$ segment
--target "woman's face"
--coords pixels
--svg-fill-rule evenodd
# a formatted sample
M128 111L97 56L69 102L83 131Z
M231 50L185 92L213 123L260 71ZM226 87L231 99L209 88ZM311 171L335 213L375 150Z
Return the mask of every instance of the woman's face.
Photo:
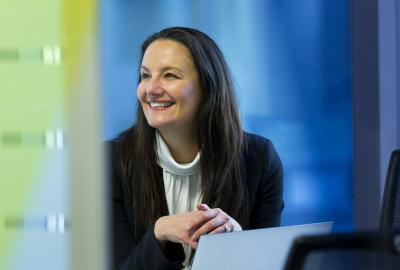
M145 52L141 65L141 80L138 86L137 93L140 102L149 125L160 130L174 128L174 130L180 130L183 128L190 130L195 128L197 114L202 95L197 71L192 57L188 49L180 43L175 41L164 39L154 41L150 44Z

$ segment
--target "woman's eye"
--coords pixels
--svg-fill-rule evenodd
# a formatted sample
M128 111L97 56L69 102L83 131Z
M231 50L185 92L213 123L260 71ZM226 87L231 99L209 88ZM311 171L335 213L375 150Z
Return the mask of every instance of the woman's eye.
M141 78L142 80L150 78L150 75L146 73L142 73L141 76Z
M176 75L172 73L166 73L164 76L169 79L178 79L180 78Z

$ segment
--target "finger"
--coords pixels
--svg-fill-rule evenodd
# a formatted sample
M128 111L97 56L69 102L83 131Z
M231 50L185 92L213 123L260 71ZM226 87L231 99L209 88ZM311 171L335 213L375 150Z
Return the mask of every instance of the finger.
M216 228L212 231L208 234L213 234L224 233L226 232L225 224L222 225Z
M221 225L220 223L216 223L216 225L215 225L208 223L208 226L207 223L214 219L218 217L217 222L221 220L221 218L223 223L227 222L231 219L229 215L228 215L223 211L219 208L215 208L207 211L200 211L196 213L201 216L201 220L196 222L196 224L191 224L194 226L191 226L189 231L192 236L192 240L193 239L197 240L200 236L213 230L217 227ZM200 214L203 213L203 215ZM214 226L209 226L212 225Z
M195 211L190 213L190 217L188 220L186 230L191 234L196 231L208 221L216 217L220 212L218 209L212 209L208 211Z
M217 217L217 216L221 214L225 214L221 209L217 208L211 209L207 206L208 210L202 211L198 211L198 215L200 216L200 220L203 224L204 223L212 219ZM204 209L206 209L205 207Z
M193 242L194 244L190 246L194 249L197 249L198 243L197 242Z
M222 222L226 222L229 218L229 216L220 209L219 208L216 208L205 211L197 211L193 212L195 216L189 222L189 226L188 224L187 230L192 236L197 231L209 221L215 218L219 215L224 216L226 216L225 220ZM213 229L214 228L209 228L208 231L206 230L205 232L201 232L201 234L196 234L195 238L197 242L197 240L201 235Z
M196 231L193 234L191 238L193 241L197 241L200 237L202 235L210 232L211 231L224 224L229 220L229 217L225 214L221 214L216 217L215 218L208 221Z
M199 210L202 211L206 211L211 210L209 206L207 204L201 203L203 204L199 204L195 207Z
M185 237L185 239L182 239L182 243L186 244L190 246L192 247L190 248L196 249L198 244L196 243L198 242L194 241L189 237Z
M217 211L199 211L195 214L195 218L193 218L189 224L188 229L189 234L192 235L203 226L204 226L204 224L213 219L217 217L218 213Z
M197 247L198 243L195 241L191 240L187 243L191 248L196 249L197 249Z

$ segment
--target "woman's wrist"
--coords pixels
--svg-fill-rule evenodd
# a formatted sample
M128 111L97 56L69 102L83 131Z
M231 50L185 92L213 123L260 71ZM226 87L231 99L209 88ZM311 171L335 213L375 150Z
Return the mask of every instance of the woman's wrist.
M162 251L165 252L166 250L167 242L164 238L162 232L162 225L161 225L163 217L160 217L156 222L154 228L154 233L155 237L157 240Z
M156 239L160 242L164 242L165 240L162 233L162 227L161 222L162 224L163 217L160 217L156 222L154 228L154 234Z

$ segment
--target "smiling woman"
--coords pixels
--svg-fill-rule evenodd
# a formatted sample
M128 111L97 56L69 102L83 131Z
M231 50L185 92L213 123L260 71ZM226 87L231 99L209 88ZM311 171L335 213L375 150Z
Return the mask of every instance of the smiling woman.
M140 74L137 93L140 104L135 125L110 142L113 220L112 225L114 265L120 269L180 269L190 267L190 259L201 235L279 226L282 207L282 168L280 160L271 142L262 137L244 132L240 122L229 69L221 51L212 39L202 32L191 28L175 27L165 29L152 35L143 43L140 64Z
M189 51L185 46L178 42L166 39L160 39L149 45L143 57L141 68L141 77L137 92L142 107L148 123L151 127L156 128L167 141L169 141L170 150L177 162L184 163L192 161L197 154L198 150L196 135L197 117L198 108L201 101L201 92L199 82L197 69ZM186 141L193 144L185 147L181 143ZM184 150L179 153L178 149ZM173 147L180 145L182 147ZM188 140L185 138L193 138ZM174 136L167 136L170 134Z

